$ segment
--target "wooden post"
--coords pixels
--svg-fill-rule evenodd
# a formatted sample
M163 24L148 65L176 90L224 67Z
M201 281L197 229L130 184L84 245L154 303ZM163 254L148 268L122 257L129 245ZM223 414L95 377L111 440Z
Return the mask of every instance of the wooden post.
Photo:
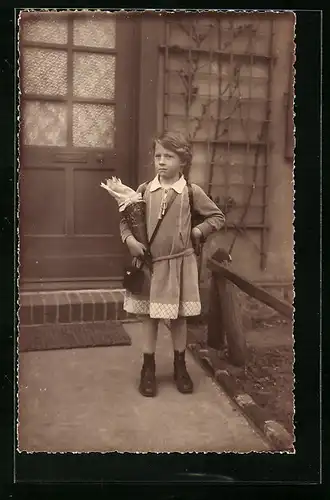
M237 292L234 285L229 282L222 276L218 275L217 280L219 299L219 305L221 309L221 314L223 323L223 327L226 333L226 339L228 351L228 357L230 362L237 366L242 366L245 364L246 356L246 340L243 326L242 319Z
M208 320L207 341L207 345L212 348L218 350L222 350L225 346L225 334L223 321L222 314L222 310L220 306L220 300L218 290L217 277L215 273L212 273L210 289L209 296L209 309Z
M224 270L231 266L231 258L226 250L221 248L208 260L221 265L215 265L212 271L212 276L210 296L210 314L208 328L208 345L217 349L223 348L225 343L227 344L229 361L237 366L241 366L245 364L246 354L246 342L237 292L236 287L226 279Z
M288 318L292 318L294 310L291 304L274 296L240 276L231 269L231 260L228 254L225 250L220 248L208 260L207 266L212 272L212 281L210 301L210 312L208 342L211 347L221 345L223 338L217 339L217 335L223 335L224 331L228 350L229 359L234 365L241 366L245 364L246 352L246 342L237 292L237 286L249 295L271 307ZM215 326L221 322L221 329ZM222 311L218 311L216 302L218 302L218 308ZM217 289L217 294L213 290Z

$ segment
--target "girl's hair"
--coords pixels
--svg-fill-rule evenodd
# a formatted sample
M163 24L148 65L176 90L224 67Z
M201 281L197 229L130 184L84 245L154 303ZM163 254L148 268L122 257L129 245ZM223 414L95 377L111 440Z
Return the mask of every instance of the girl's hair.
M183 175L187 180L192 161L192 146L187 136L180 132L176 131L166 131L161 134L154 139L153 144L153 153L155 150L157 142L164 148L176 153L179 157L183 164Z

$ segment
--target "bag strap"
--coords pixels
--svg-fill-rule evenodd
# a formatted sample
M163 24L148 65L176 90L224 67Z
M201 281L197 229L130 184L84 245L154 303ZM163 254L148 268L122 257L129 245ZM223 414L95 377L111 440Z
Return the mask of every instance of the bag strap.
M176 196L176 192L169 201L166 208L165 212L160 220L159 218L156 225L156 226L150 239L148 245L150 249L150 247L154 240L161 224L161 222L165 216L167 212L174 200ZM147 186L153 181L148 180L143 184L142 185L140 191L139 191L143 197L146 191Z
M191 215L192 217L194 213L194 205L193 194L193 190L192 186L188 181L187 184L189 200Z
M158 219L156 226L152 234L148 244L149 247L149 249L152 244L158 231L162 221L166 215L168 211L175 199L177 194L178 193L174 192L168 203L164 214L163 215L160 219Z
M165 212L162 218L158 220L155 228L148 243L148 249L150 253L150 248L156 236L162 221L176 197L177 192L173 192L175 193L169 201L166 208ZM187 181L188 194L189 198L189 202L191 214L193 217L194 211L193 190L192 185L188 182ZM146 181L142 186L140 190L142 197L144 196L146 189L148 185L152 181Z
M174 193L170 199L166 207L165 212L162 217L158 220L155 228L148 243L148 247L147 249L150 256L150 248L153 242L160 227L161 223L168 211L175 199L177 194L175 191ZM142 186L142 188L140 191L142 198L146 190L147 185L152 181L146 181ZM142 268L146 262L144 259L141 264L140 269L142 269Z

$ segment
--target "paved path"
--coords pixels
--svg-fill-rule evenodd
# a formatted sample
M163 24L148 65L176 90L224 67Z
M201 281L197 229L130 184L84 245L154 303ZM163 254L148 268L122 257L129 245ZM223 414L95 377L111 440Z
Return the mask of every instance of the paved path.
M172 381L172 358L170 337L166 328L161 326L157 350L157 369L159 384L159 395L155 398L144 398L136 391L141 365L141 323L124 325L132 339L132 346L23 353L20 358L20 405L19 448L23 451L65 451L84 452L93 451L170 452L201 451L212 452L233 451L237 452L268 451L268 446L226 396L213 382L188 354L187 364L195 384L195 394L182 396L174 387Z

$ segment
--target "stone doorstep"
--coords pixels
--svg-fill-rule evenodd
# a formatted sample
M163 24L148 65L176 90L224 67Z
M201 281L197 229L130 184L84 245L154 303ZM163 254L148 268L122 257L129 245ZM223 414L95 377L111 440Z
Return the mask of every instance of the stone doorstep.
M123 320L131 318L123 309L124 290L79 290L77 291L35 292L25 292L21 294L19 314L20 324L25 325L36 325L60 323L105 321L110 320Z

